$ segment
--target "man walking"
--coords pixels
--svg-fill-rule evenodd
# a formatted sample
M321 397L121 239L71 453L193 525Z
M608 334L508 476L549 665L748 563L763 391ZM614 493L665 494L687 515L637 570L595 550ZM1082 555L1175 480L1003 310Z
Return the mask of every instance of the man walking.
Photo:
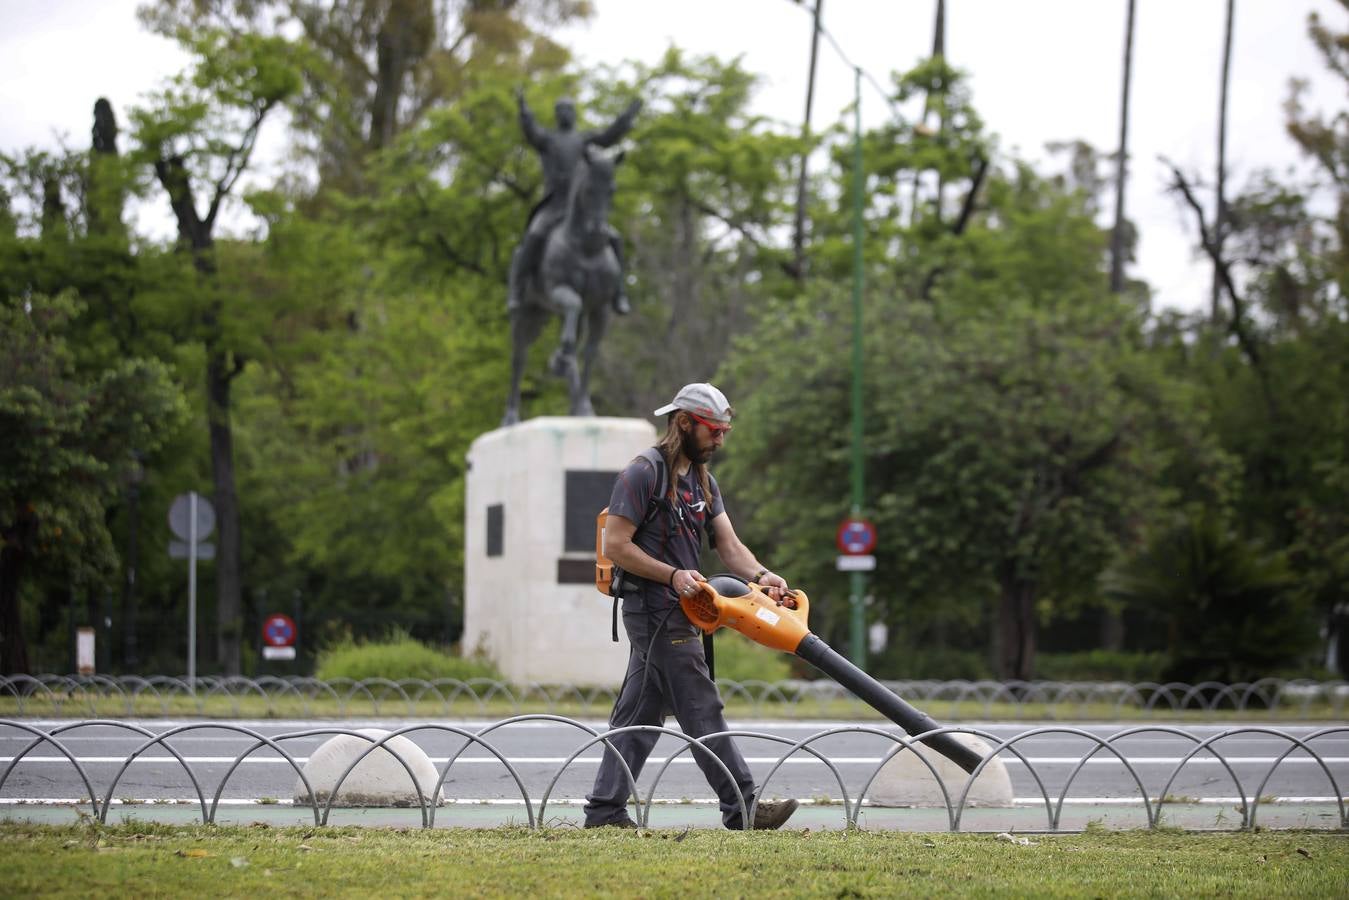
M737 536L723 505L720 489L706 465L732 428L733 410L720 390L706 382L684 385L672 402L654 411L667 417L667 429L657 446L639 456L619 475L612 492L605 532L605 553L623 572L622 612L631 650L626 676L610 719L610 728L664 724L666 709L672 709L684 733L693 738L727 730L721 699L709 672L699 632L679 607L679 596L693 593L705 577L698 569L701 540L709 531L720 557L732 573L757 583L778 600L789 586L782 577L767 570ZM706 741L707 752L696 747L690 752L719 799L723 822L729 829L744 829L739 800L742 793L748 809L757 792L747 764L731 738ZM614 752L606 750L585 808L586 826L637 827L626 811L630 785ZM660 735L639 732L619 735L611 740L636 779ZM779 829L797 808L797 800L759 802L751 824L756 829Z

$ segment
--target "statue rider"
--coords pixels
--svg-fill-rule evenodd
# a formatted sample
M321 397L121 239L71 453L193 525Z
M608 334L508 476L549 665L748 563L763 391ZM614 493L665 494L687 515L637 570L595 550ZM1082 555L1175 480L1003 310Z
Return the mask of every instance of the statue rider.
M509 278L508 312L512 312L520 305L524 280L535 276L540 260L544 243L551 228L565 217L573 172L588 144L606 148L618 142L631 128L642 103L640 99L634 99L624 112L602 131L576 131L576 104L569 98L559 99L555 105L556 130L540 128L526 102L522 88L517 90L520 124L526 138L540 155L544 177L545 195L532 211L521 243L512 256ZM626 315L631 309L624 285L622 243L619 233L609 225L610 243L620 268L619 288L613 302L615 312Z

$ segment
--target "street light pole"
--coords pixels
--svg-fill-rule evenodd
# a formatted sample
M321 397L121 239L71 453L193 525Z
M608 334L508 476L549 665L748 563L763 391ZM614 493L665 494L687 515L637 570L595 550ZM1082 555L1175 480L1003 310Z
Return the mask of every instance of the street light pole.
M864 492L862 443L863 428L862 379L862 318L863 266L862 239L863 158L861 139L861 69L855 67L855 110L853 200L853 328L851 414L852 449L851 456L851 513L853 518L860 518L863 512ZM850 575L850 639L851 661L861 669L865 664L864 604L866 580L864 571L852 571Z

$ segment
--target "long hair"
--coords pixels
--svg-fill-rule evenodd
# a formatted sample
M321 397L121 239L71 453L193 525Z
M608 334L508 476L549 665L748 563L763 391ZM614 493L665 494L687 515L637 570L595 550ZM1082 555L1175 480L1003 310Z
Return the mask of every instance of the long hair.
M677 479L674 473L675 463L682 450L683 433L679 426L678 419L684 411L676 410L667 416L667 430L656 445L665 460L668 474L667 497L672 503L676 501L677 489ZM690 461L690 465L701 486L705 498L711 503L710 481L706 464Z

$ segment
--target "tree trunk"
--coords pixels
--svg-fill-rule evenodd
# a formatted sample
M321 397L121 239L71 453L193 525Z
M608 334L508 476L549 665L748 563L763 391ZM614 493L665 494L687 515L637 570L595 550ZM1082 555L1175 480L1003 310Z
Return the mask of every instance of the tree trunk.
M218 552L216 564L217 599L217 657L224 673L231 676L240 675L240 642L242 630L241 585L241 537L233 458L230 397L231 381L237 371L228 363L226 353L214 348L208 354L207 377L209 433L214 487L214 500L218 531Z
M217 600L217 659L225 675L238 675L240 670L241 598L240 547L241 539L232 447L230 383L242 368L242 361L221 347L218 309L213 307L203 317L207 363L206 383L208 398L207 409L218 535L216 568ZM215 278L216 266L212 256L214 215L223 194L217 195L209 213L204 219L198 215L184 159L175 155L155 161L155 171L168 196L177 221L181 242L192 251L194 268L206 279Z
M1003 680L1029 680L1033 677L1036 648L1036 627L1034 611L1035 587L1033 582L1014 577L1002 578L999 609L1000 645L998 676Z
M31 674L25 638L22 625L22 614L18 590L23 567L24 552L7 539L0 551L0 675Z
M1113 652L1119 652L1123 650L1125 631L1123 615L1121 610L1112 608L1101 609L1100 628L1100 645L1102 649Z
M127 555L124 561L125 575L121 613L122 617L122 665L125 671L134 674L139 664L137 637L138 607L137 585L139 512L139 485L133 482L128 489L127 521L128 529ZM136 467L139 472L139 460Z
M435 6L428 0L393 0L376 38L375 92L371 103L368 148L378 150L389 145L399 130L398 107L405 94L405 84L411 71L431 46L435 35L436 21Z

